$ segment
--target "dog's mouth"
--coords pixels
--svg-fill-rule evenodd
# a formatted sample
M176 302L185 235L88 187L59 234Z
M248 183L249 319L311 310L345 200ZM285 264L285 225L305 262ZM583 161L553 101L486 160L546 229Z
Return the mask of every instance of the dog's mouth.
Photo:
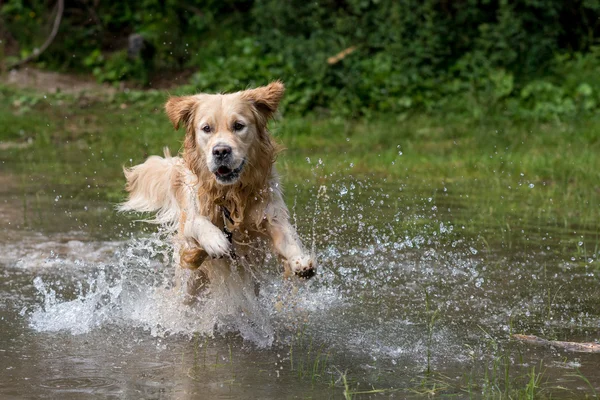
M238 179L241 172L245 164L245 160L244 159L237 168L233 169L227 166L223 165L218 167L214 172L216 179L221 183L227 184L228 183L232 183Z
M219 176L225 176L231 173L232 171L231 169L225 166L222 166L217 169L216 174Z

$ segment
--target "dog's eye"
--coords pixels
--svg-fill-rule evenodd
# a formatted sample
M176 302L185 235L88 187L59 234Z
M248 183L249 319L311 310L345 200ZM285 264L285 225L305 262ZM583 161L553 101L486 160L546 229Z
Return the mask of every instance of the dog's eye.
M235 131L239 131L245 128L245 125L239 122L235 122L233 126L233 130Z
M208 125L206 125L202 127L202 130L207 133L210 133L211 131L211 127Z

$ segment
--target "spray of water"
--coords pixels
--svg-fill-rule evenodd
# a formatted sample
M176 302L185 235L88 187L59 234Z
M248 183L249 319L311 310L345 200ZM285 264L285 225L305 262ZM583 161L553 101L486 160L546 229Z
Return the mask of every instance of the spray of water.
M274 260L247 270L236 267L220 271L208 290L191 305L185 291L189 271L178 271L172 262L172 249L164 233L123 243L101 262L78 260L76 264L85 277L71 290L45 276L39 276L33 281L41 301L29 312L31 326L38 331L63 331L79 334L113 326L141 329L153 336L238 334L247 342L259 347L270 347L274 342L289 343L300 330L330 348L391 360L392 364L403 358L424 358L424 347L435 346L435 356L451 355L455 361L460 350L452 329L438 327L432 334L432 343L425 342L427 328L423 314L424 306L423 288L427 288L433 299L446 298L446 302L437 302L434 307L446 315L451 315L459 301L461 309L479 307L481 303L475 296L467 297L481 286L480 266L467 245L453 234L453 226L446 221L419 228L415 234L398 229L404 215L397 201L389 192L366 181L340 179L314 188L309 197L300 201L309 205L296 220L296 206L292 208L295 222L301 221L299 229L319 261L319 276L309 281L283 281ZM423 206L424 220L431 221L431 202L424 199ZM62 261L57 258L51 266L60 266ZM474 312L474 323L481 323Z
M85 333L103 326L115 324L142 328L159 337L175 334L191 335L197 333L208 335L218 333L237 332L246 340L262 347L272 345L275 334L273 323L277 316L297 312L303 300L301 295L295 298L293 305L288 299L292 293L301 293L300 287L289 282L278 281L274 274L264 273L260 275L246 273L235 267L219 273L207 292L190 305L187 299L185 285L190 273L186 270L175 277L174 268L169 261L171 250L163 236L158 234L149 238L133 240L116 253L113 262L90 266L92 274L77 286L75 293L61 294L41 277L34 278L34 285L43 301L31 313L31 327L41 331L68 331L74 334ZM255 295L255 285L257 280L264 285L263 294ZM306 306L310 309L312 300L306 296Z

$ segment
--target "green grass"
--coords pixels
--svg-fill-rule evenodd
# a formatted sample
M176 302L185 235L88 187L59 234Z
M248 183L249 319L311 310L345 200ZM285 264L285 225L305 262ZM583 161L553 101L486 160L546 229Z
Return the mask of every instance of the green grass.
M479 239L482 248L542 248L547 242L562 238L552 251L573 253L580 259L590 258L600 250L600 123L600 118L559 122L513 121L499 114L480 118L419 114L407 118L385 115L369 120L352 120L287 115L270 125L273 135L288 149L279 157L278 166L286 187L316 187L354 179L375 182L396 197L386 201L390 208L403 209L419 203L421 212L431 205L436 205L435 218L416 217L416 208L406 211L400 224L404 234L438 229L440 222L453 224L456 232ZM174 131L161 109L167 93L134 91L127 94L69 96L60 94L46 96L0 87L0 140L5 146L0 152L0 164L25 177L25 185L41 187L49 193L61 187L69 187L76 198L116 202L124 198L121 166L139 163L151 154L161 154L164 145L175 151L181 147L182 131ZM30 147L18 148L13 145L29 143Z

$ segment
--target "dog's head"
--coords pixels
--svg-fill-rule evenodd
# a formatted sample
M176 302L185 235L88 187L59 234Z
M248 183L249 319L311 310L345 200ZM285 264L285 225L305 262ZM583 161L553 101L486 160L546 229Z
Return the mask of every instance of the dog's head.
M264 163L260 150L265 148L265 144L272 145L266 129L267 122L275 113L284 92L284 85L277 80L266 86L228 94L200 94L192 96L172 97L166 102L165 109L175 129L182 125L186 127L185 151L196 165L189 166L195 170L207 168L219 185L231 185L237 182L245 173L249 166L255 168L257 163Z

